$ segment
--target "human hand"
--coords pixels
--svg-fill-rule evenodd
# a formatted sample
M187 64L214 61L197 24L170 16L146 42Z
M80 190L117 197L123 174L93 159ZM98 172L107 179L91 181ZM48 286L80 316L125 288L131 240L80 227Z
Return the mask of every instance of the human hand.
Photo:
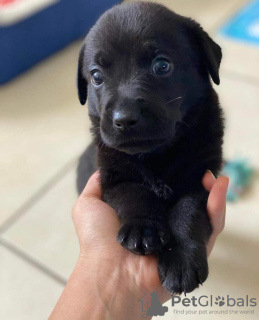
M226 198L227 190L229 182L229 178L222 176L216 179L210 171L207 171L204 176L202 182L205 189L210 192L207 204L207 209L213 229L213 232L210 238L207 248L207 255L209 256L212 250L215 243L217 237L223 230L225 225L226 205Z
M136 255L126 250L117 242L116 238L120 225L118 217L114 209L102 201L100 184L98 172L96 172L89 180L85 188L73 209L72 215L79 241L80 247L80 259L87 262L87 271L93 279L101 299L108 308L115 307L113 304L115 297L124 297L129 300L129 297L134 297L135 302L144 294L150 291L156 291L159 296L159 300L163 303L170 298L170 293L164 289L161 285L157 269L157 258L151 255L147 256ZM210 254L215 243L217 237L224 228L226 205L226 195L228 184L228 178L222 177L215 179L211 172L206 172L203 178L203 184L206 190L210 192L207 205L208 212L213 228L213 232L208 244L207 251Z

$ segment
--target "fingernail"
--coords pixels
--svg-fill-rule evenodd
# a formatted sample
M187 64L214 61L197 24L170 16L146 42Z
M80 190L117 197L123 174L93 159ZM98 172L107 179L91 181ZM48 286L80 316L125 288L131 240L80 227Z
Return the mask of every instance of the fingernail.
M98 168L96 172L96 179L100 181L100 168Z
M214 175L211 170L207 170L205 171L211 173L211 174L216 180L216 177Z

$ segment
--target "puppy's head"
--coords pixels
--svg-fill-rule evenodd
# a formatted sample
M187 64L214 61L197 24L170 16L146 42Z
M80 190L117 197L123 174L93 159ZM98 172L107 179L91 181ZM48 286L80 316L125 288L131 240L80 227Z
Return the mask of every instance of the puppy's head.
M206 93L211 86L209 75L215 83L219 85L219 77L218 72L221 59L221 49L195 21L178 15L163 6L153 3L140 2L119 5L106 12L89 32L80 53L78 71L78 91L81 104L85 104L88 96L89 115L93 123L94 133L100 136L105 145L130 154L151 152L157 148L168 145L174 140L177 130L177 125L182 119L187 109L194 107Z

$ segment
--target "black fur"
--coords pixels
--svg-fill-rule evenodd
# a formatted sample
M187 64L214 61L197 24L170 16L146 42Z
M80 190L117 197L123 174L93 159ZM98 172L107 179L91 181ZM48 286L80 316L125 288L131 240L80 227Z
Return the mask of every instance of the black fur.
M121 221L121 228L118 235L118 240L126 249L139 254L158 253L158 268L162 284L172 293L190 292L206 280L208 273L206 245L211 233L212 229L206 209L208 195L201 183L205 171L210 169L216 176L220 168L222 157L223 121L217 95L211 86L210 77L219 85L219 68L221 60L221 49L195 21L181 16L158 4L146 2L137 2L119 5L106 12L98 21L88 34L80 54L78 73L78 89L80 101L84 104L88 95L88 106L94 140L98 150L98 164L101 169L101 181L104 201L110 204L117 212ZM78 173L78 190L81 191L95 167L90 157L94 157L94 148L92 145L81 158ZM161 57L170 61L170 72L165 75L154 74L153 64ZM102 73L103 83L97 87L93 86L91 75L97 68Z

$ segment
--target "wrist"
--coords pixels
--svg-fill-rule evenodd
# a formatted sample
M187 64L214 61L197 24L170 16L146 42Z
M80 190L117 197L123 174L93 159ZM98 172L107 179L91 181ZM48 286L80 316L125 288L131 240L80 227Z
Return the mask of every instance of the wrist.
M128 320L141 318L142 312L142 305L140 301L137 301L147 292L139 289L134 278L127 268L126 259L117 260L112 254L108 259L105 254L101 259L97 257L101 254L96 255L92 254L81 253L75 269L71 277L85 287L87 292L85 296L91 296L90 300L86 299L86 307L90 313L95 315L94 319L121 319Z

